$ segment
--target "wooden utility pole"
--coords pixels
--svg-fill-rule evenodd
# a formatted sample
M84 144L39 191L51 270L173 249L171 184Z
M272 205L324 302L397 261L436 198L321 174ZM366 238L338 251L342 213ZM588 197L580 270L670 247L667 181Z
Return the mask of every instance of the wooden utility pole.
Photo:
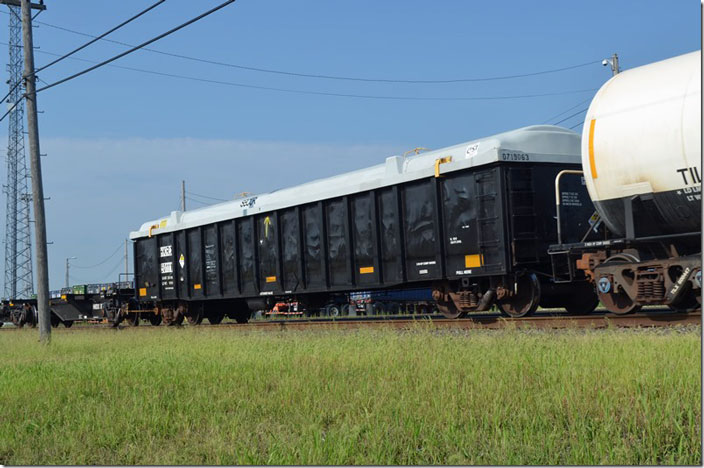
M36 255L37 265L37 307L39 319L40 341L45 344L50 344L51 332L49 298L48 259L43 187L41 168L37 108L36 83L33 50L33 41L31 19L31 5L29 0L21 0L24 59L24 79L26 91L26 102L29 146L30 154L30 168L32 183L32 194L35 223Z

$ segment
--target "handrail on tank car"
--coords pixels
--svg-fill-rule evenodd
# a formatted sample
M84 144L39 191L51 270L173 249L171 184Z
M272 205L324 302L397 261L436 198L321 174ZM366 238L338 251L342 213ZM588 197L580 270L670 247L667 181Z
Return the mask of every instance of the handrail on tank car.
M557 232L558 244L562 244L561 219L560 211L561 201L559 186L560 180L563 175L568 174L582 175L585 173L580 170L561 170L557 175L555 179L555 194L557 217Z

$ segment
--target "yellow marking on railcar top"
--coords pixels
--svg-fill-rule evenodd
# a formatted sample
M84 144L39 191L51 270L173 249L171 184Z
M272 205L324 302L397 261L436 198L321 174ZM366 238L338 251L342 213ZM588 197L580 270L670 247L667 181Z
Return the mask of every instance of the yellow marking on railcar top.
M598 177L596 167L594 155L594 141L595 123L595 119L592 119L590 122L588 142L588 148L590 168L591 174L593 179L596 179Z
M480 267L484 265L484 259L482 254L474 254L470 255L465 255L465 268L475 268Z
M159 227L161 228L165 228L167 225L167 220L161 220L160 223Z
M147 289L145 288L140 288L139 291L139 295L142 296L146 296L147 294Z
M368 266L370 267L360 267L359 271L361 275L362 274L367 274L374 273L374 267L372 266Z
M193 284L195 285L193 286L195 290L199 290L202 289L202 285L199 283L195 283L197 284Z
M276 282L277 278L276 276L269 276L265 278L266 282L267 283L271 283Z

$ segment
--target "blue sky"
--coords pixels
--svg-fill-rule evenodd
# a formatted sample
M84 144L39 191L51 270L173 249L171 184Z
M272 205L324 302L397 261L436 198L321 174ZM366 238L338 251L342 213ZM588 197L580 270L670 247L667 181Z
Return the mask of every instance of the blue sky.
M219 12L150 46L159 51L223 63L298 73L395 80L445 80L525 74L595 62L569 71L516 79L435 84L382 83L308 78L251 71L139 50L113 64L145 70L141 72L108 66L39 94L41 146L48 155L43 161L49 238L50 288L62 288L66 256L78 267L102 263L143 222L177 210L181 179L186 179L189 192L225 200L242 191L263 192L375 164L387 156L419 146L437 148L528 125L554 122L587 108L589 100L612 73L598 62L617 52L624 70L701 48L700 2L689 0L667 1L407 1L239 0ZM96 36L156 1L45 0L48 8L35 19L36 64L40 66L89 40L59 27ZM217 5L218 1L168 0L154 10L108 38L136 45ZM96 268L76 268L71 272L72 283L116 281L121 251ZM158 75L153 72L224 82L301 91L392 97L444 98L440 100L369 99L301 94L247 88ZM90 63L68 59L40 73L39 88L87 67ZM126 50L120 45L101 41L75 55L82 60L100 61ZM582 112L559 125L581 131ZM458 99L554 94L535 98L474 100ZM192 195L189 210L212 200ZM1 13L0 22L6 44L8 14ZM1 141L6 141L7 122L0 122Z

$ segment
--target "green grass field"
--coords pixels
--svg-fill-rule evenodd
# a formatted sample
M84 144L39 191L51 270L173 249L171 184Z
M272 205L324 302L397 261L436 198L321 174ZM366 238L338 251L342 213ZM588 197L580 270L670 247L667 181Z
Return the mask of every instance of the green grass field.
M113 330L55 330L50 348L39 346L37 329L0 332L0 464L684 464L701 465L701 328L543 332L530 330L448 332L421 325L411 330L272 332L210 327L152 328Z

